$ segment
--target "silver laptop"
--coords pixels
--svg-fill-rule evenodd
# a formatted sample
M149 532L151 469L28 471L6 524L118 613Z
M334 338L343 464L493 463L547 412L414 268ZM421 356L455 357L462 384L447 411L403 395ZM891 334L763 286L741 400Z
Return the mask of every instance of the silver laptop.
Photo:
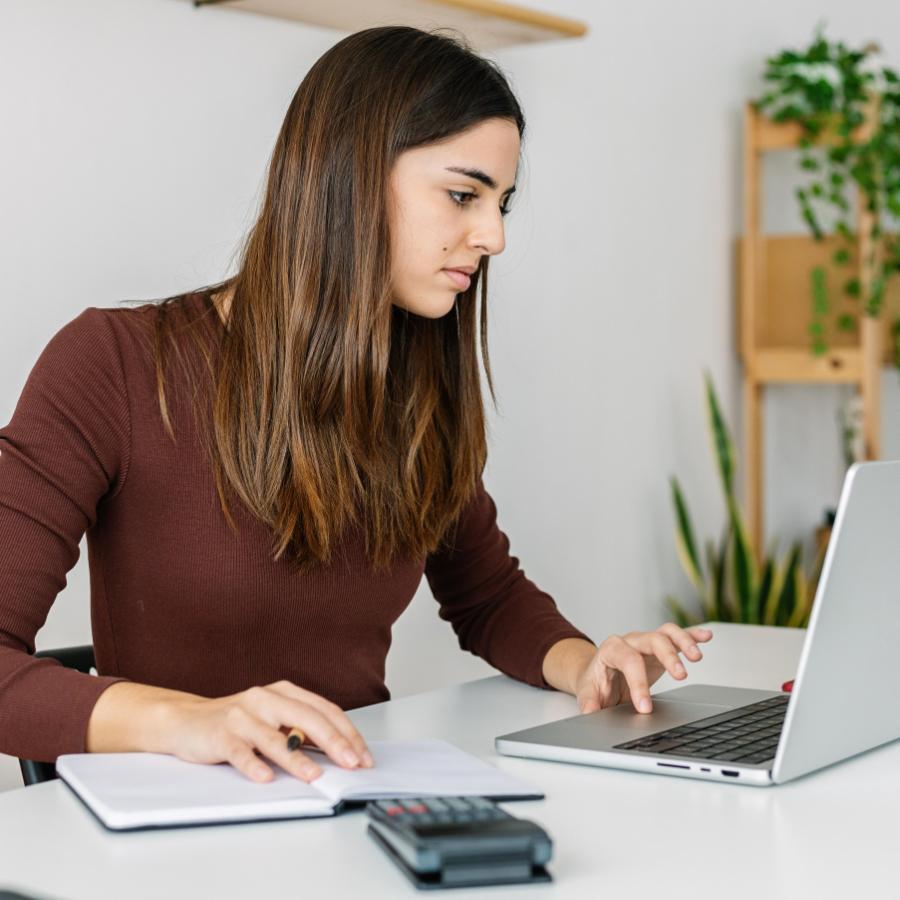
M798 668L791 693L704 685L687 685L654 695L653 713L637 714L629 702L495 738L498 754L561 761L755 785L779 784L900 738L900 705L896 698L896 643L900 628L900 462L855 463L847 472Z

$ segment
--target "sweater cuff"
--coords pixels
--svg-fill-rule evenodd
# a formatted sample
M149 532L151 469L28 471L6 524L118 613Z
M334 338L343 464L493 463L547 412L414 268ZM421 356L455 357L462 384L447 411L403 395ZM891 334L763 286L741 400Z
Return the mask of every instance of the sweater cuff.
M113 684L130 679L114 676L94 676L63 667L57 663L46 664L42 662L39 671L37 666L29 667L29 690L18 693L14 698L11 691L5 699L6 708L1 716L4 735L4 750L23 759L54 763L59 755L86 752L87 727L94 707L101 694Z

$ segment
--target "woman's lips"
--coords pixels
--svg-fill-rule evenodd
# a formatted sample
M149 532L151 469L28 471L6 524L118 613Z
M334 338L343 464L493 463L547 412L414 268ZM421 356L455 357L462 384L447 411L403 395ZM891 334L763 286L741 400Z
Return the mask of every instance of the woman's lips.
M448 275L456 287L461 291L467 290L470 286L471 280L470 276L460 271L449 269L443 269L442 271Z

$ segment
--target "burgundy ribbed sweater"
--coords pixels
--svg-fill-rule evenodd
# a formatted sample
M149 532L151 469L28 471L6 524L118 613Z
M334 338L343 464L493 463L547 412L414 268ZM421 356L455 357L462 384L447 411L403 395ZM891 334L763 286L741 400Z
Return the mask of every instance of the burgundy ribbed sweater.
M540 669L545 651L564 637L586 637L561 616L551 598L526 578L496 522L496 506L479 481L478 492L459 520L453 549L376 573L365 559L363 534L349 528L330 565L300 576L270 554L271 532L242 508L232 508L239 531L231 531L221 512L208 457L197 435L190 402L178 402L179 381L168 392L177 444L164 431L158 404L153 360L139 326L148 309L89 309L56 333L31 372L10 423L0 433L0 752L50 761L62 753L84 752L86 727L96 699L112 682L127 680L215 697L285 678L350 709L388 699L383 672L393 624L411 600L424 572L443 618L450 622L463 646L514 678L546 688ZM86 531L89 558L92 632L99 678L33 658L34 639L77 557L79 541ZM207 295L191 294L187 301L215 317Z

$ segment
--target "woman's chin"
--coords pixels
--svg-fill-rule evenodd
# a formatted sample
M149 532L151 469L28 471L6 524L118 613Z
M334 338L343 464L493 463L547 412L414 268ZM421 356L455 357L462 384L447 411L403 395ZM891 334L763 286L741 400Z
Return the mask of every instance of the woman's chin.
M426 300L418 299L414 301L394 300L394 305L406 310L410 313L426 318L435 319L441 318L449 313L454 307L457 295L448 292L448 296Z

